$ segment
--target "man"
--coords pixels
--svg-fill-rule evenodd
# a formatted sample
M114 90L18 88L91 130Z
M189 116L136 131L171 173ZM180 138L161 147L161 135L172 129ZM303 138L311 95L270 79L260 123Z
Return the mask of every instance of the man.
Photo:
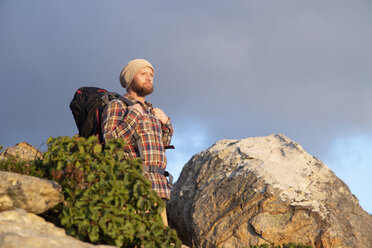
M128 107L121 99L116 99L110 102L104 110L102 116L102 129L104 141L111 139L120 138L124 139L128 145L124 148L130 157L140 157L143 161L144 174L152 183L152 187L163 200L170 200L170 188L166 178L163 174L167 163L164 147L169 145L173 134L173 128L167 115L160 109L152 107L151 103L145 101L145 97L153 92L154 67L146 60L142 59L136 59L129 62L122 70L119 78L122 86L128 91L125 97L135 104ZM167 225L165 208L162 214L164 224Z

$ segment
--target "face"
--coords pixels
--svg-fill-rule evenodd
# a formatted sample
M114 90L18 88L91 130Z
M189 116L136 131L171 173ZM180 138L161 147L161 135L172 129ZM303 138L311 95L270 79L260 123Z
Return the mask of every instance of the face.
M154 74L153 70L149 67L144 67L135 75L132 82L129 87L133 91L137 93L137 95L143 97L152 93L153 91L153 80Z

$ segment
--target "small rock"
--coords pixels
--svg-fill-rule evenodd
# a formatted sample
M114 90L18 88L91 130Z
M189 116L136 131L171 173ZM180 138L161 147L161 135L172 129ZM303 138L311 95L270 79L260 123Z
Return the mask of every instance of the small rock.
M29 212L35 213L37 214L42 213L63 201L63 197L61 187L55 182L30 176L22 175L15 173L0 171L0 212L3 211L21 208Z
M16 146L6 148L0 155L0 158L5 159L11 157L15 157L19 159L20 160L29 161L37 159L42 158L42 156L41 152L36 149L32 146L26 142L22 142L15 145Z
M32 213L28 213L21 209L9 211L0 213L0 248L19 248L23 247L32 248L67 248L110 248L108 247L115 248L112 246L105 246L103 245L97 246L85 243L65 234L65 230L55 226L51 223L47 222L42 218Z

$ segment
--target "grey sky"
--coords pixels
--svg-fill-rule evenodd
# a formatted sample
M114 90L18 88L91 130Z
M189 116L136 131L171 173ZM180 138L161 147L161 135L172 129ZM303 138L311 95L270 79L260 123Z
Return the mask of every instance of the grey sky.
M170 160L169 168L177 177L183 164L195 153L207 148L219 139L231 138L236 139L282 133L302 145L306 151L324 161L341 176L352 167L361 171L350 178L347 172L343 178L360 200L364 208L372 213L372 200L367 200L367 190L372 188L372 182L367 178L363 187L351 186L365 175L372 175L371 160L367 159L359 166L345 152L335 157L344 147L360 141L354 137L364 137L367 145L372 144L371 94L372 62L372 1L273 1L117 1L102 1L0 0L0 79L3 95L0 100L2 119L0 133L0 145L10 146L24 140L36 146L41 145L50 136L74 135L77 131L68 106L75 90L82 85L98 86L124 94L118 79L119 72L128 61L135 58L147 58L155 66L155 93L148 99L170 116L176 129L174 139L177 149L169 152ZM353 152L365 157L369 153L366 146Z

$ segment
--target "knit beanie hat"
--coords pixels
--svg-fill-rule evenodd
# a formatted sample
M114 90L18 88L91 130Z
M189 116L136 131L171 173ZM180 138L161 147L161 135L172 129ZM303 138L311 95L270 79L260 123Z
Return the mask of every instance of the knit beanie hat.
M132 81L134 76L136 75L138 71L145 67L150 67L153 71L154 73L154 69L152 65L147 60L143 59L135 59L131 61L123 68L123 69L120 74L120 77L119 77L122 87L126 88L128 90L129 87Z

